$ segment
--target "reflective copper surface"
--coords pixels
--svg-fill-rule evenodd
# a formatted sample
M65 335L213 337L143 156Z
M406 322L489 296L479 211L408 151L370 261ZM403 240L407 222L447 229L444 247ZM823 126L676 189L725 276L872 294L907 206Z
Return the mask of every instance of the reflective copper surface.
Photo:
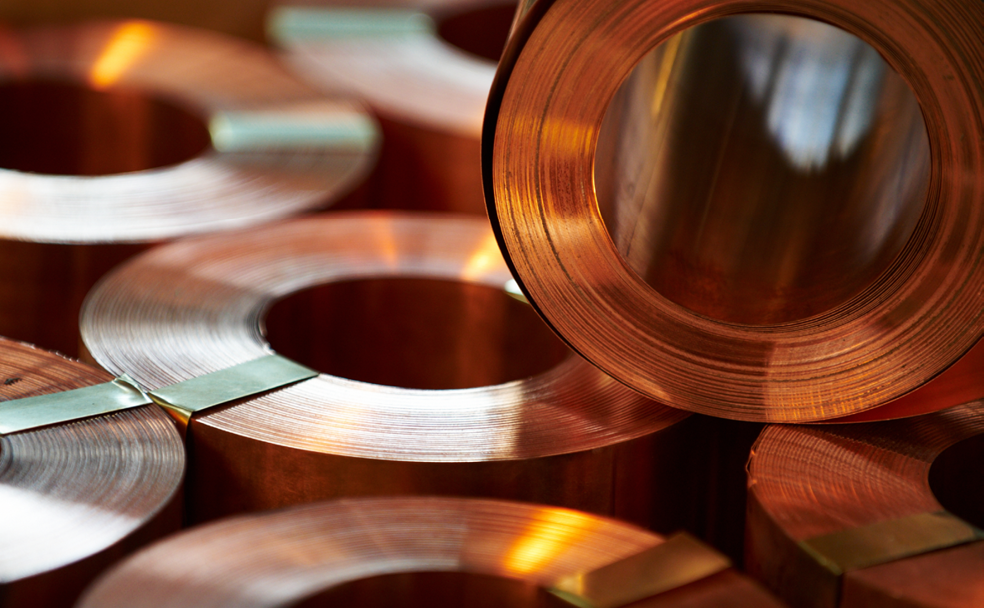
M543 591L563 578L593 570L665 543L663 538L624 523L569 510L504 501L428 498L345 499L275 513L240 517L197 528L160 543L127 561L90 590L80 605L85 608L124 606L360 606L364 608L434 606L561 608L571 605ZM781 605L753 582L730 569L642 602L632 606L701 607L777 606Z
M485 207L481 184L480 139L483 113L497 62L516 4L505 0L401 0L369 3L321 2L285 3L270 14L271 37L284 49L288 63L303 77L327 91L347 91L366 100L377 113L383 128L384 141L373 187L375 204L385 208L441 210L485 214ZM358 33L351 28L328 33L310 24L318 20L330 23L338 12L359 23ZM416 24L393 32L394 23L406 21Z
M0 256L5 269L0 278L0 330L2 334L74 355L78 345L77 314L86 291L111 267L144 248L140 243L257 223L333 203L363 177L374 157L376 124L357 104L325 98L287 74L263 47L208 32L142 21L117 21L0 32Z
M0 605L9 608L72 605L80 592L104 569L143 544L179 529L180 521L179 493L185 461L183 446L169 418L157 406L147 406L102 417L0 437ZM47 394L106 382L112 378L104 372L21 343L0 338L0 396L4 401Z
M919 403L869 417L890 417L954 405L984 394L980 379L936 393L962 393L952 400L921 399L914 392L963 356L983 333L981 199L984 194L984 99L976 83L984 77L981 5L956 2L745 2L741 0L678 0L656 3L549 0L533 5L507 46L490 99L484 138L486 193L495 231L520 285L549 324L583 356L641 392L683 409L736 419L791 422L834 418L876 408L904 396Z
M749 506L746 542L746 568L794 605L858 607L885 606L979 606L984 600L984 542L975 542L845 573L842 584L811 561L796 544L811 538L914 515L946 509L978 527L984 525L984 502L978 489L984 445L984 404L976 402L910 419L867 424L820 427L768 426L754 447L749 464ZM954 460L951 450L960 449Z
M189 515L194 522L239 512L352 495L431 494L523 499L617 516L662 530L678 528L690 476L682 450L691 439L688 414L645 399L563 349L528 307L504 293L510 276L486 221L474 217L347 212L178 242L152 250L112 273L89 297L82 315L82 335L92 356L113 373L126 373L150 390L255 358L272 350L264 334L264 317L272 345L321 370L321 376L249 401L192 418L190 429Z

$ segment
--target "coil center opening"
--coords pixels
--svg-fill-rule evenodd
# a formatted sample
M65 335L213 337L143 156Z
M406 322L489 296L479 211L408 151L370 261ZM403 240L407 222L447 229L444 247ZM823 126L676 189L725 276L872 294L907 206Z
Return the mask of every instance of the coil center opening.
M754 14L723 18L688 29L655 48L642 59L611 101L599 134L593 175L599 207L611 239L628 266L664 297L700 315L727 322L756 325L791 322L826 312L860 294L888 269L908 242L925 207L930 171L929 145L923 116L912 90L870 45L839 28L802 17Z
M91 176L117 174L174 165L199 155L212 144L205 122L182 108L142 92L116 89L99 90L75 83L37 80L20 80L0 83L0 168L41 174Z
M370 577L346 583L320 593L294 605L297 608L317 608L331 606L359 606L363 608L431 608L438 606L452 608L498 608L504 606L519 608L558 608L571 605L558 599L532 583L497 576L460 572L408 572Z
M945 509L978 528L984 529L984 484L980 483L984 468L984 435L977 435L957 443L943 451L934 461L930 468L929 477L930 487L938 501Z
M463 282L418 278L383 278L348 281L319 285L290 295L271 305L265 318L265 332L270 345L279 353L321 372L363 382L416 389L452 389L488 386L530 377L556 367L569 352L529 306L510 297L501 289Z
M468 53L497 63L503 51L516 10L516 2L510 3L490 3L474 7L470 10L437 16L438 35L448 43Z

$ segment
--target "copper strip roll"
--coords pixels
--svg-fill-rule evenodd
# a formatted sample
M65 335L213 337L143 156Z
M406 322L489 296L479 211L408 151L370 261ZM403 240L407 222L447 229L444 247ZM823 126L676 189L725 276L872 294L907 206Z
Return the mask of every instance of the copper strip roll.
M375 123L357 103L326 98L286 73L262 46L200 30L142 21L113 21L12 31L0 29L0 254L5 271L0 279L0 333L74 355L78 346L77 315L84 295L105 271L153 242L196 233L247 226L331 204L349 191L367 172L375 154Z
M486 196L496 233L518 282L548 323L584 357L641 392L678 408L741 420L783 422L824 420L867 411L908 395L905 411L882 410L871 417L889 418L959 404L984 395L980 373L956 379L952 399L921 398L917 392L972 349L982 334L984 151L984 61L984 5L964 2L819 0L815 1L675 0L660 2L545 0L534 5L507 46L489 102L483 148Z
M6 608L71 606L84 588L107 567L144 544L180 529L181 520L179 494L185 462L184 448L169 418L157 406L146 406L101 417L0 437L0 606ZM27 345L0 338L0 397L3 401L66 391L112 380L107 373Z
M502 501L429 498L342 500L216 522L166 540L130 559L88 591L80 606L87 608L121 606L314 606L319 605L398 606L470 606L563 607L569 605L542 590L564 577L592 570L664 543L664 538L623 523L570 510ZM632 606L700 607L777 606L781 605L754 582L729 569Z
M373 197L376 206L387 208L466 212L485 215L485 205L481 182L480 138L485 104L515 5L507 0L399 0L390 2L347 4L340 1L285 4L271 14L269 29L276 42L284 48L286 60L304 78L327 91L344 91L366 100L379 117L385 138L375 176ZM348 19L356 12L365 16L358 20L368 28L375 21L386 23L395 19L415 19L421 28L415 32L337 33L334 37L290 33L284 18L291 11L312 11L308 20L332 21L331 11L349 11ZM457 49L450 40L459 40L483 56Z
M854 607L915 606L959 607L980 606L984 600L984 542L971 542L922 554L845 572L841 579L819 565L801 548L802 542L833 533L846 539L860 528L895 526L900 518L910 520L946 509L979 526L984 519L979 481L984 414L981 401L910 419L869 424L822 427L767 427L755 445L749 464L749 495L746 559L747 569L793 605ZM911 533L907 528L890 534L901 542Z
M337 213L328 218L287 222L265 228L187 240L150 251L111 274L89 297L82 313L82 334L89 351L106 369L127 374L149 390L257 358L272 351L264 332L280 334L279 352L323 372L320 376L226 409L194 416L190 424L189 513L194 522L242 512L344 496L400 494L458 495L529 500L616 516L662 529L676 529L689 480L679 462L690 432L685 413L644 399L568 352L526 306L502 292L510 276L486 222L474 217L378 213Z

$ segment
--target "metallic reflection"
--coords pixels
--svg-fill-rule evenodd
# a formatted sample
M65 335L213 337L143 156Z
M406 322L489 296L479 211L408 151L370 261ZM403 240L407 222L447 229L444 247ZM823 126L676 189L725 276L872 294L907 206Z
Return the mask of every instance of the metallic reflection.
M682 33L651 51L625 82L609 108L599 138L595 169L596 191L604 220L615 244L631 267L663 295L692 311L725 321L752 324L785 323L825 312L858 294L889 265L907 241L923 208L929 170L928 143L920 109L908 87L868 44L841 29L808 19L774 15L742 15L707 23Z
M156 34L154 27L149 23L138 21L133 21L120 24L97 59L90 70L89 81L94 88L100 89L108 87L116 83L127 69L131 66L150 49Z

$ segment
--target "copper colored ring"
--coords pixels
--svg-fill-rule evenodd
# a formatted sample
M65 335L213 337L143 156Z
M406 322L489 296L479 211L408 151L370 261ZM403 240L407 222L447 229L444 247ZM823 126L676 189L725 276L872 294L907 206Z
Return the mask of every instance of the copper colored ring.
M458 49L438 35L440 19L452 15L493 10L507 5L501 0L403 0L367 6L363 3L324 2L313 5L286 3L273 11L268 28L284 52L285 59L298 75L325 91L342 92L362 98L379 116L384 132L375 196L377 205L384 208L419 209L486 214L481 187L480 141L485 105L495 72L495 62ZM430 24L433 30L405 34L341 34L336 37L292 37L277 34L277 15L284 10L324 10L319 18L329 20L328 11L364 11L369 22L374 12L400 11Z
M895 604L957 607L979 605L984 599L980 576L984 563L984 541L972 542L844 573L841 582L821 569L797 546L801 541L924 513L938 512L951 505L941 505L930 485L932 467L947 449L984 434L984 409L981 401L909 419L866 424L822 427L767 426L753 448L748 467L748 518L746 530L746 569L793 605L856 607ZM965 504L961 509L979 509L969 502L976 491L977 477L955 480L945 472L937 478L954 485Z
M682 0L659 2L547 0L534 5L507 47L488 105L483 147L486 194L494 229L517 280L547 322L581 355L634 388L675 407L735 419L782 422L821 420L845 416L883 405L923 386L970 350L984 332L982 309L984 236L981 231L984 193L984 98L977 83L984 79L983 9L979 3L880 0L862 3L844 0L751 3L743 0ZM713 320L668 301L629 269L616 250L602 220L594 189L593 159L602 118L618 86L645 53L678 32L713 19L750 12L792 14L833 24L869 43L908 84L922 109L931 155L928 197L912 236L894 262L864 291L827 311L801 320L775 325L744 325ZM963 403L959 400L921 403L922 410ZM970 392L983 393L978 379Z
M184 448L169 418L157 406L146 406L114 414L0 437L0 601L6 608L71 605L86 585L110 565L144 544L180 529L180 489L185 461ZM105 372L21 343L0 339L0 395L4 401L75 389L112 380Z
M161 542L124 563L87 592L81 607L247 606L342 605L376 606L389 605L433 605L440 597L450 605L472 605L495 598L501 602L478 605L541 606L570 606L549 596L542 590L564 577L591 570L663 543L663 538L621 522L569 510L506 501L428 498L370 498L342 500L290 509L282 512L240 517L203 526ZM731 569L661 595L659 606L720 606L728 600L738 605L779 606L767 593ZM347 585L371 582L372 577L388 577L396 585L363 595ZM431 578L422 582L411 577L422 574Z
M676 462L689 431L682 423L689 415L643 398L575 356L559 353L561 363L530 377L494 385L449 389L413 389L357 381L326 374L234 406L192 417L189 432L191 447L189 506L193 520L235 513L345 496L389 494L442 494L531 500L617 516L662 529L672 528L685 472ZM89 351L106 369L129 375L146 388L153 389L253 359L272 351L261 330L263 314L276 300L309 287L358 280L442 280L463 289L474 285L528 312L501 292L510 277L486 222L473 217L354 212L287 222L251 230L185 240L154 249L115 271L90 294L82 315L82 334Z

